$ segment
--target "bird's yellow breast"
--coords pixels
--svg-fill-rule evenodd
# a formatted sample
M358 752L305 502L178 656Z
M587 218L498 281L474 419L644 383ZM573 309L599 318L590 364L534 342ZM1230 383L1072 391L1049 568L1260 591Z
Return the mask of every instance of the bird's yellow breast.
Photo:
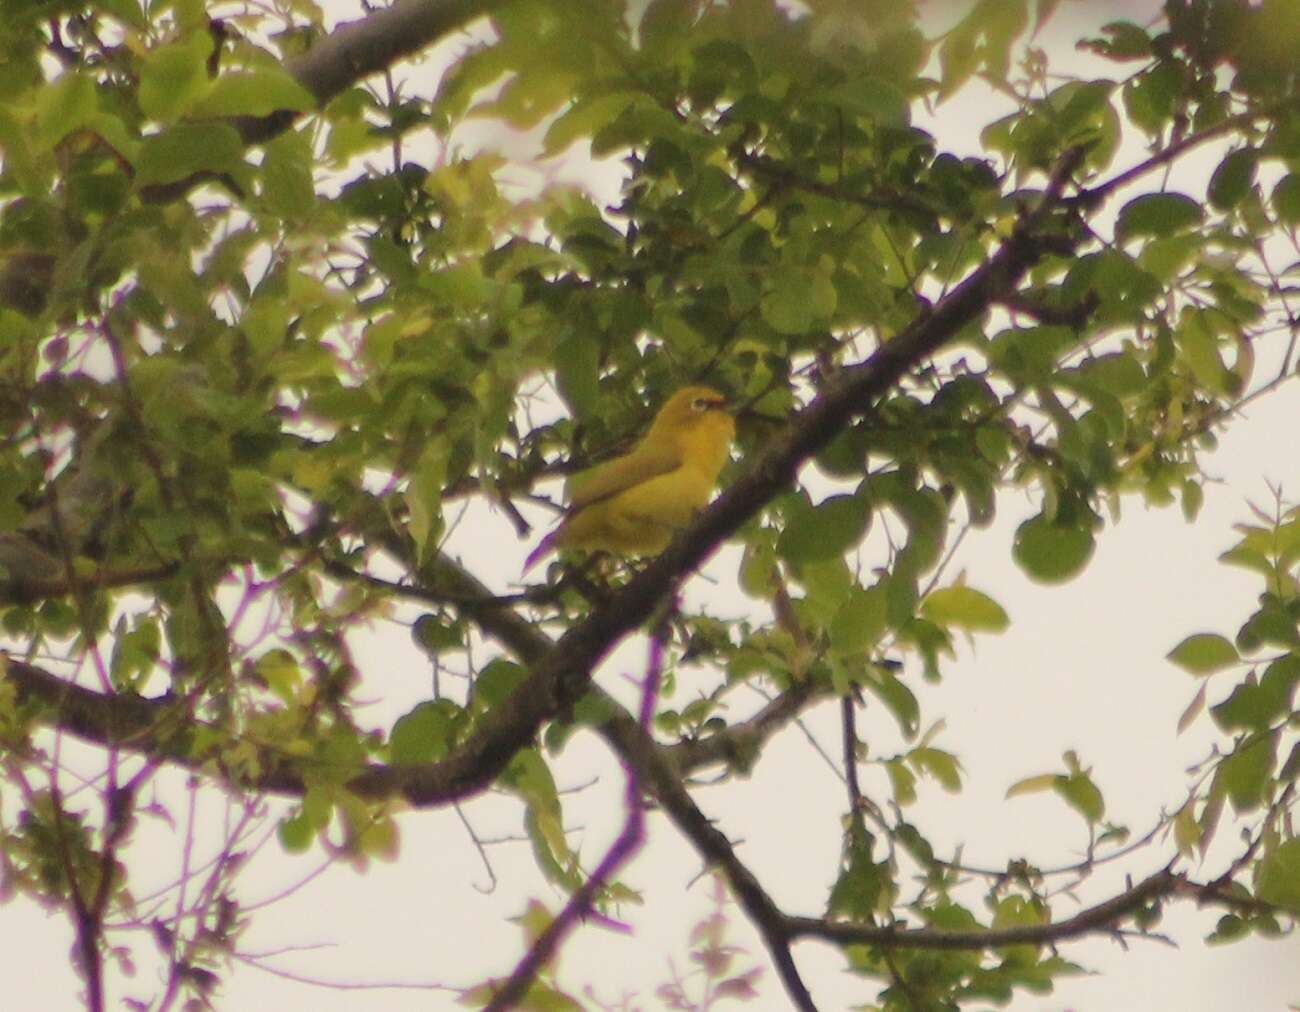
M645 555L657 554L666 547L675 531L687 525L697 510L707 503L717 477L691 467L683 467L633 486L608 499L580 510L569 519L558 533L557 544L591 550L604 549L622 554Z

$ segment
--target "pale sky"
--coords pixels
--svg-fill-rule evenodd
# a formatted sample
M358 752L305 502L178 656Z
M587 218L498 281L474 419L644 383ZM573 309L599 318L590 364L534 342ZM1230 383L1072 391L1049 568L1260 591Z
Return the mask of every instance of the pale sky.
M1005 799L1006 788L1023 777L1062 769L1061 752L1075 748L1106 797L1108 818L1139 833L1186 798L1185 766L1203 757L1216 736L1208 718L1177 736L1175 723L1199 685L1163 658L1185 635L1202 630L1233 634L1255 603L1254 578L1215 561L1234 540L1232 524L1251 521L1246 501L1270 503L1266 480L1300 490L1300 470L1292 440L1300 397L1291 386L1256 404L1226 431L1205 469L1222 480L1210 485L1197 523L1185 524L1176 506L1155 512L1128 498L1121 521L1100 534L1096 556L1081 577L1049 589L1030 582L1010 559L1011 533L1037 506L1027 495L1003 494L994 526L967 538L949 576L965 569L969 583L993 595L1012 616L1008 632L967 645L936 686L912 677L927 723L942 716L948 725L935 744L959 754L964 768L964 791L951 796L927 780L909 814L941 851L963 844L965 862L996 867L1021 854L1043 867L1078 860L1085 837L1082 820L1049 794ZM519 928L509 921L534 897L557 909L564 901L536 872L526 843L489 847L497 887L483 895L488 874L454 811L405 814L399 861L373 864L361 875L339 864L255 917L242 947L259 952L314 946L270 960L291 973L342 983L431 983L460 986L509 972L522 949ZM1012 1012L1280 1011L1300 999L1300 952L1294 939L1208 948L1199 941L1219 916L1180 902L1168 907L1161 927L1180 947L1135 940L1127 953L1109 939L1068 944L1061 953L1097 974L1063 980L1051 996L1018 994ZM773 741L751 777L696 791L697 802L739 845L739 853L786 911L819 914L836 867L845 792L799 730L792 728ZM587 983L607 1003L636 990L636 1007L655 1010L654 988L670 978L669 960L685 973L687 928L710 910L695 854L660 816L650 815L650 842L620 878L644 894L646 906L622 911L635 932L630 938L585 925L570 939L561 958L560 984L579 994ZM65 919L20 899L0 907L0 933L9 940L5 1008L74 1009L79 985L68 965L71 932ZM398 1012L459 1007L452 992L323 989L290 982L238 964L225 976L218 1008ZM589 868L621 826L621 771L600 742L580 734L554 764L561 786L590 785L566 799L566 813ZM429 693L428 663L411 649L406 629L369 636L356 657L366 675L364 720L383 728ZM500 517L485 513L457 533L450 550L501 590L515 581L527 548ZM872 1000L876 989L845 972L843 957L827 946L805 943L795 953L805 980L825 1012ZM734 589L738 550L729 546L689 583L688 598L717 615L767 617L766 607ZM239 893L246 904L275 895L321 866L321 852L286 857L272 839L240 878ZM137 894L174 876L182 825L145 822L131 847ZM996 116L988 96L971 95L940 109L930 126L942 147L973 151L972 132ZM1170 842L1101 870L1078 891L1084 903L1100 900L1164 862L1174 849ZM488 797L464 809L481 837L519 835L521 806L510 798ZM1067 6L1042 44L1063 61L1084 17L1099 26L1103 4ZM644 670L644 643L634 639L602 666L597 681L624 699L633 697L621 674ZM860 731L877 755L903 748L896 726L873 705L860 715ZM115 976L112 994L148 996L157 990L147 937L138 936L138 989ZM838 708L832 702L809 714L806 725L832 755L838 755ZM759 940L733 907L732 938L747 950L736 966L768 963ZM787 1007L777 979L768 967L752 1010ZM226 804L219 792L204 789L199 826L220 827ZM562 171L605 190L612 176L574 161ZM184 813L185 777L161 777L159 790ZM888 797L874 773L864 772L864 790L878 798ZM677 701L691 698L692 674L681 672ZM1053 906L1058 919L1079 909L1063 898ZM1231 844L1237 832L1226 817L1219 834ZM1257 375L1265 375L1271 360L1262 353ZM1098 72L1119 77L1124 67L1102 67Z

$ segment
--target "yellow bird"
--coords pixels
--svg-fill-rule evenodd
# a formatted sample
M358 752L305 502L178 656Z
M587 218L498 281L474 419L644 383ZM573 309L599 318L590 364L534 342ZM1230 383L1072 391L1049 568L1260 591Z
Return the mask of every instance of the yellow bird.
M629 453L599 465L570 483L568 510L557 528L547 535L526 559L525 572L548 553L561 547L612 551L623 555L654 555L665 549L675 531L687 525L695 513L709 501L736 431L733 417L725 411L726 399L716 390L703 386L688 386L677 391L660 409L646 434Z

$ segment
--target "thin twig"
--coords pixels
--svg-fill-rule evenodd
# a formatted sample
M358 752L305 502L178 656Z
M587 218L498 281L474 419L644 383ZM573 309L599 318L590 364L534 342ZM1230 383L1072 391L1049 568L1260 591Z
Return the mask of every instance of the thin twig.
M535 977L554 954L563 939L591 909L596 895L613 875L639 848L644 838L644 804L639 776L634 766L624 762L626 777L624 797L626 818L621 832L587 880L575 891L563 909L538 937L512 973L485 1008L485 1012L503 1012L515 1006L524 996ZM673 610L669 607L651 635L649 660L642 688L638 725L648 734L653 721L663 671L668 635L668 618Z

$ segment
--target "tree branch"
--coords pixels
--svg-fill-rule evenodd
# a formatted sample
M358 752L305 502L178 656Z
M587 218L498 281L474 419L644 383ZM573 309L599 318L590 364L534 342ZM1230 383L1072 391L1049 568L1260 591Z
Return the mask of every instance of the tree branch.
M739 904L759 932L793 1005L804 1012L816 1012L816 1006L801 978L792 957L788 921L751 871L737 858L729 840L697 807L672 764L639 725L624 740L621 755L637 772L640 780L655 797L674 824L693 846L708 865L720 868Z
M349 87L415 53L479 17L486 16L502 4L504 0L399 0L392 7L372 9L365 17L341 24L305 52L287 61L285 69L323 105ZM285 129L298 114L278 112L264 117L245 117L235 122L246 144L263 143Z
M1116 896L1061 921L1043 924L977 931L955 931L940 929L863 925L831 921L819 918L788 917L785 926L791 937L817 938L840 945L863 944L892 948L912 948L954 950L978 950L1020 944L1047 944L1113 928L1156 898L1177 893L1185 880L1183 875L1172 871L1172 863Z
M513 1007L522 998L539 971L552 957L563 939L573 928L577 920L590 910L597 893L609 879L640 847L644 839L644 803L637 767L625 762L626 783L624 797L626 817L624 827L590 876L573 894L564 908L539 936L501 989L494 994L484 1012L503 1012ZM666 653L667 623L663 620L652 637L649 661L643 684L637 726L647 732L654 718Z
M769 702L753 716L700 739L684 740L675 744L661 747L675 767L686 773L719 763L745 771L749 769L760 754L763 744L772 736L794 720L812 704L830 696L832 691L807 679L791 686ZM608 740L620 731L610 721L596 729Z
M97 746L122 748L160 758L185 769L214 773L212 757L190 752L192 733L202 724L193 717L184 699L167 695L149 698L127 693L108 694L73 683L37 666L0 654L4 677L16 688L19 705L40 704L45 710L38 719ZM682 775L716 763L725 763L745 769L766 741L819 697L809 683L803 683L782 694L749 719L703 739L658 746L668 763ZM555 641L511 609L496 606L487 587L450 560L440 556L430 564L437 587L455 595L463 611L522 662L529 663L553 647ZM255 782L228 780L233 786L298 796L304 793L303 761L265 746L258 748L255 762L266 772ZM636 718L597 685L589 689L609 716L594 728L619 754L625 754L637 729ZM349 787L361 796L375 799L402 793L402 785L419 767L396 767L374 763ZM492 606L477 610L474 600L492 600Z

